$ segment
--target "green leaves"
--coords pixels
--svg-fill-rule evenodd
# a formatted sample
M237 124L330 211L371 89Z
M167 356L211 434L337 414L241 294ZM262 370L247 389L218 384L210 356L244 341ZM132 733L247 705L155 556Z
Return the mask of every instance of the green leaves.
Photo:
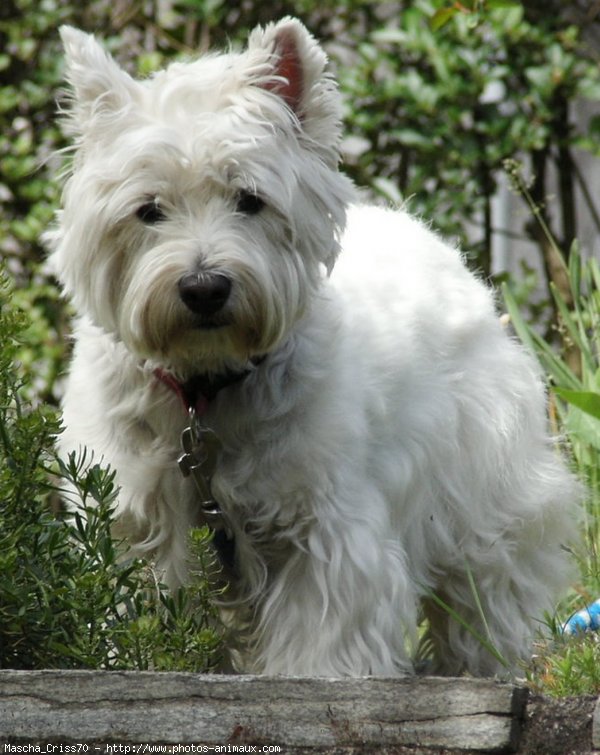
M505 159L546 150L552 155L560 147L577 145L598 154L598 141L590 137L599 124L579 122L564 136L557 122L556 96L571 102L585 95L599 101L600 72L596 64L586 57L578 28L562 26L552 17L533 23L521 3L511 0L416 0L402 5L378 26L376 20L369 35L358 35L357 54L350 56L350 64L338 66L347 112L346 123L350 137L369 145L349 169L356 182L388 197L390 183L396 183L398 196L410 197L410 209L430 219L446 235L458 237L466 249L489 251L489 240L494 230L488 216L487 227L482 223ZM526 216L510 232L527 235ZM466 224L481 231L481 240L465 233Z
M431 18L430 24L433 31L437 31L449 22L460 10L455 6L440 9L435 12Z
M469 16L471 25L475 25L481 21L481 17L488 11L513 9L522 7L520 0L458 0L451 5L438 9L431 17L430 23L433 31L438 31L460 13L464 14Z
M573 406L578 408L595 419L600 420L600 393L588 391L577 391L556 387L553 390L556 395ZM600 426L598 429L600 435Z
M551 288L558 314L558 322L549 336L527 322L520 313L512 287L505 285L503 290L512 325L523 342L538 358L550 382L550 412L556 432L560 434L568 445L577 473L587 487L587 498L584 521L584 546L578 553L583 589L588 596L596 597L600 589L600 442L600 267L595 259L583 260L575 243L569 255L569 263L564 270L568 285L561 294L555 285ZM550 655L545 663L563 663ZM590 679L584 678L580 681L584 686ZM569 650L565 658L574 657Z
M117 489L114 472L99 465L86 451L60 462L54 458L53 439L60 430L56 412L47 406L30 404L24 396L29 390L17 373L15 360L29 324L25 313L17 309L19 300L0 274L0 668L32 668L177 669L202 672L213 668L220 658L222 640L213 600L215 593L209 582L215 569L208 531L195 531L191 548L196 566L191 586L170 596L150 562L125 556L126 548L112 537ZM76 492L84 504L69 512L57 511L56 493Z

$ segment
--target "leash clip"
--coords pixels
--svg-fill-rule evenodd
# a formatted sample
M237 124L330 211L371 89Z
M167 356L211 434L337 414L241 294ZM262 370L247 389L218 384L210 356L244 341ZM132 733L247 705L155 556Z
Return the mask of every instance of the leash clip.
M232 537L231 529L228 525L220 506L212 494L210 482L215 471L218 455L222 447L221 443L213 430L201 425L195 407L190 407L188 412L189 416L189 424L183 431L181 435L181 445L183 452L178 459L178 465L183 477L191 477L199 494L201 513L205 523L214 531L225 530L228 537Z

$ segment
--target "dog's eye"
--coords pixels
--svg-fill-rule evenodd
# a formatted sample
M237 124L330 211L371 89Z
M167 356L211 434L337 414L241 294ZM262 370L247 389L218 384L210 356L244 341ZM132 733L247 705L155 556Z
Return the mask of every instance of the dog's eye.
M265 205L265 202L257 195L249 191L241 191L238 195L236 208L237 212L247 215L254 215L259 213Z
M148 225L153 225L165 220L166 216L164 212L161 208L157 199L152 199L152 200L140 206L136 212L136 216L144 223Z

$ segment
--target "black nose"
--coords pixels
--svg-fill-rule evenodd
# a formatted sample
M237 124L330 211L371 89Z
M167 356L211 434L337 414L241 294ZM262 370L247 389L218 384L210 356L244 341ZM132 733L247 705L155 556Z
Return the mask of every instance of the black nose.
M202 272L203 273L190 273L183 276L178 283L179 295L184 304L195 314L206 316L214 315L223 308L229 296L231 289L231 280L222 274Z

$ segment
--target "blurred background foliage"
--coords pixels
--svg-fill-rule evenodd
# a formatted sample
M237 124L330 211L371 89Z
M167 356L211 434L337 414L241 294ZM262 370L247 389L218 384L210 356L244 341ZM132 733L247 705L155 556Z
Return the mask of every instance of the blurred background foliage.
M533 200L567 256L577 232L576 186L598 221L594 192L586 186L573 153L588 161L600 156L600 114L576 121L573 114L575 102L600 103L600 71L598 56L598 8L587 2L563 3L557 0L420 0L389 2L313 0L231 3L225 0L99 0L75 4L72 0L4 0L0 8L0 253L17 285L15 295L31 320L31 337L21 356L33 394L47 401L56 401L56 379L62 368L67 318L45 264L39 236L48 225L59 200L58 160L54 155L64 144L55 119L62 83L62 58L57 28L67 22L103 37L112 53L132 74L147 75L176 56L186 56L231 44L242 44L251 28L287 14L298 15L325 45L341 85L345 104L345 169L369 194L393 201L409 200L409 208L431 220L434 226L462 244L484 276L490 274L493 227L491 204L505 160L516 157L525 167ZM504 233L534 239L547 281L562 285L560 267L539 226L523 213Z

